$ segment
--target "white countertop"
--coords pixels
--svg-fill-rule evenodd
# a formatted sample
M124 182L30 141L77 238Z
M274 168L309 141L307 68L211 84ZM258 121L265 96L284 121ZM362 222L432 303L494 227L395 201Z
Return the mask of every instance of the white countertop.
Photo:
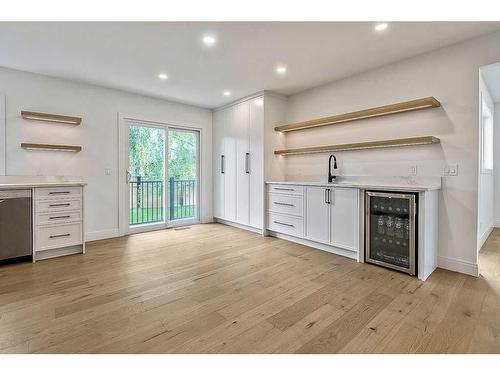
M393 177L350 177L338 177L336 183L321 182L291 181L266 181L267 184L285 184L292 185L315 186L338 187L350 187L371 190L387 190L396 191L396 190L417 192L424 191L437 190L441 189L441 177Z
M69 186L82 186L86 185L86 184L81 177L57 176L0 176L0 189L32 188L37 187Z

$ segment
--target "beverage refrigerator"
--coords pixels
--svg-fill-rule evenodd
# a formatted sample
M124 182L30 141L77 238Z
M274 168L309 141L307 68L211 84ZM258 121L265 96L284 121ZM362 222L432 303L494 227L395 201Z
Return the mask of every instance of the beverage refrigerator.
M417 245L417 216L418 194L412 193L365 191L365 262L372 263L407 273L415 276L417 272L417 257L416 253Z

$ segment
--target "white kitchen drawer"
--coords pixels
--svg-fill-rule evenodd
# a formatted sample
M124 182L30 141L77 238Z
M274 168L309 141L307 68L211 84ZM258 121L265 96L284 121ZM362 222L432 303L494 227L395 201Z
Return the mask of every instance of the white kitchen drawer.
M70 212L62 211L61 212L45 213L36 213L36 225L41 225L54 224L76 222L80 222L82 219L82 211L74 211Z
M36 188L36 199L66 199L77 198L81 197L82 193L82 187L52 187L48 188Z
M302 217L303 215L303 196L297 196L278 194L268 193L268 210L277 213L299 216Z
M292 195L302 195L304 194L304 190L303 186L294 185L280 184L269 184L268 187L268 192L271 193L287 194Z
M81 199L69 199L47 200L36 200L36 213L49 212L68 211L81 210Z
M268 215L268 229L277 232L294 236L299 237L303 237L304 231L304 222L302 218L283 215L269 212Z
M37 251L40 251L82 244L82 223L73 223L69 224L46 226L36 226L37 236Z

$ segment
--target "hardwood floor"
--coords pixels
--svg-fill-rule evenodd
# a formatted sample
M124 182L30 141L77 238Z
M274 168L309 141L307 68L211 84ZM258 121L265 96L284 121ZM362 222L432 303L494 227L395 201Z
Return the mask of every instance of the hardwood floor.
M9 353L468 353L500 353L500 230L494 230L480 254L481 277L477 278L437 269L424 284L413 277L274 238L265 238L253 233L218 224L192 226L189 230L167 230L90 243L86 255L76 255L39 262L0 266L0 352Z

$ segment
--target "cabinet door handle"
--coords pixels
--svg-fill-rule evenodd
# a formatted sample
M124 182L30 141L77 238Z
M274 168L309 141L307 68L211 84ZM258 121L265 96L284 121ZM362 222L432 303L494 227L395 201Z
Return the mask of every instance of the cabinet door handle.
M247 152L245 155L245 171L248 175L250 173L249 166L249 158L250 154Z
M296 191L292 188L283 188L276 187L273 189L277 190L284 191Z
M49 207L61 207L70 206L70 203L65 203L61 204L50 204Z
M279 205L285 206L296 207L294 206L296 205L287 203L279 202L273 202L274 204Z
M49 217L49 220L53 220L62 219L70 218L72 216L68 215L63 215L65 216L57 216Z
M223 155L221 155L221 173L224 174L225 172L224 165L225 167L225 156Z
M325 189L325 203L327 204L331 204L331 190L329 189Z
M49 195L63 195L70 194L70 192L68 191L62 191L60 192L49 192Z
M294 227L294 225L290 224L277 221L272 221L276 224L277 224L290 227Z
M54 235L50 235L49 238L51 239L64 237L68 237L72 234L68 233L65 233L67 234Z

